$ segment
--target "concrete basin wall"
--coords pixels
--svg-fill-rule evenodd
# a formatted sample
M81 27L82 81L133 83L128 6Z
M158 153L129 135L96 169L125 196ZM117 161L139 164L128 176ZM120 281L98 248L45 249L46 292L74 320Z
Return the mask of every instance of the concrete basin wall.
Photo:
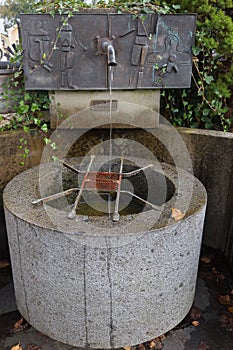
M108 220L102 224L95 220L87 222L80 217L73 221L66 218L63 211L44 206L32 207L31 203L38 195L38 167L33 168L15 177L7 186L4 192L4 202L17 305L21 313L30 324L43 333L59 341L75 346L97 348L114 348L141 343L167 332L180 322L186 315L191 307L194 297L206 202L206 193L202 184L190 174L180 171L170 166L163 164L163 172L175 185L175 194L163 207L159 216L152 209L131 217L128 223L126 219L114 224ZM170 217L173 206L187 213L182 220L176 221ZM56 222L52 216L55 211Z
M177 128L187 147L192 160L194 174L204 185L208 194L208 204L206 214L206 223L204 229L203 243L210 247L221 250L228 259L231 265L233 266L233 188L233 134L218 131L191 129L184 128ZM0 154L1 162L0 201L0 256L3 260L9 256L4 216L3 212L2 197L3 189L6 185L13 177L27 168L39 164L43 148L43 135L39 134L32 136L32 134L15 131L10 133L6 132L0 134ZM117 133L123 137L130 138L143 142L153 153L158 155L158 160L170 163L171 161L166 152L162 150L157 140L153 139L142 131L131 130L121 130ZM91 135L79 141L71 155L82 156L90 149L95 142L101 142L108 137L110 132L102 130L93 130ZM25 167L21 167L18 146L20 137L27 138L30 151L28 159L27 157ZM67 129L64 133L68 133Z

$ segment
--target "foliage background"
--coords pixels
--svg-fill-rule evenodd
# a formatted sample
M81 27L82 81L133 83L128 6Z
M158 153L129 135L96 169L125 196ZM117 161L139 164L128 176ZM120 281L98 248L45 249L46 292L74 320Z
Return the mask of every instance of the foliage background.
M162 91L161 106L161 113L169 119L174 125L190 127L232 131L233 123L232 115L233 107L233 100L232 96L233 88L233 23L232 19L233 15L233 0L196 0L142 1L125 0L115 1L110 0L107 4L103 1L93 0L90 5L80 0L57 0L53 1L47 0L42 1L22 0L6 0L4 4L0 6L0 12L2 17L7 17L7 25L11 25L20 12L28 13L39 12L60 13L78 11L78 7L113 7L119 11L129 11L133 13L148 13L152 12L163 13L197 13L197 19L196 42L193 48L193 65L192 84L191 89L184 89L166 90Z
M191 89L163 92L163 107L165 112L172 122L176 125L229 131L232 127L232 120L233 100L232 96L233 88L233 67L232 63L233 51L233 23L232 19L233 13L233 2L230 0L194 0L191 2L187 0L176 1L169 1L170 6L179 2L180 8L176 12L182 12L197 13L197 19L196 42L193 51L194 56L193 65L193 76Z

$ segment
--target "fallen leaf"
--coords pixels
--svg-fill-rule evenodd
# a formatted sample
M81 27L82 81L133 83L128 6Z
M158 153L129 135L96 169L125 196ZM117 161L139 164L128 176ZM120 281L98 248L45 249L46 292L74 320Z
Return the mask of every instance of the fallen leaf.
M18 333L23 331L31 327L30 326L26 321L25 321L23 317L20 317L22 318L18 320L14 325L11 330L12 333L15 334L13 333Z
M151 340L148 344L148 345L150 349L159 350L163 348L162 339L160 339L164 337L162 334L162 336ZM166 337L163 339L164 340Z
M212 259L211 258L207 256L203 256L201 259L201 261L207 264L209 264L210 263Z
M154 349L156 344L154 340L150 341L148 344L149 348L151 348L152 349L153 347Z
M221 273L217 276L217 282L219 282L219 280L224 280L225 279L225 275Z
M14 325L14 329L19 329L21 326L24 320L23 317L21 319L17 321Z
M216 279L218 283L219 281L220 280L224 280L226 278L224 274L219 272L214 266L211 270L211 274L208 277L208 279Z
M198 350L206 350L210 349L208 344L207 344L203 341L201 341L197 349Z
M199 326L199 322L197 321L192 321L192 325L196 327L198 327Z
M233 314L233 307L229 307L228 310L229 312Z
M221 327L226 328L228 331L233 332L233 319L232 315L222 314L219 318L219 319L221 323Z
M23 350L20 344L21 343L16 344L18 345L12 346L10 350Z
M7 260L1 260L0 263L0 269L5 268L9 266L10 266L10 262Z
M218 301L219 299L220 304L225 305L230 305L231 303L231 297L228 295L223 295L225 296L221 295L223 296L219 296Z
M145 346L143 344L139 344L138 346L138 350L146 350Z
M158 337L156 338L151 341L150 341L148 345L150 349L157 350L161 350L163 347L163 345L161 341L160 337Z
M202 310L195 306L193 307L192 308L189 314L189 315L192 321L196 321L202 317Z
M163 341L167 338L166 337L164 334L160 336L159 335L159 339L162 341Z
M217 270L214 266L211 270L212 273L217 274L220 272L218 271Z
M172 208L171 211L172 209L172 218L176 221L178 221L184 218L185 214L181 212L182 211L176 208Z

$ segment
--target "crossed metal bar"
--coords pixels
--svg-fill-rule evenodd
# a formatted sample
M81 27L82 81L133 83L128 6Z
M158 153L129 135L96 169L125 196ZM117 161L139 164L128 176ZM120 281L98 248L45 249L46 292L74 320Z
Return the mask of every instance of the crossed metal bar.
M83 192L84 191L99 190L107 192L116 192L115 206L112 220L116 222L120 221L119 208L120 194L124 193L136 198L156 210L161 211L160 207L155 205L140 197L130 191L124 190L121 189L121 185L122 179L137 175L139 173L149 168L153 167L153 163L148 165L130 172L124 173L123 172L124 157L121 157L120 166L119 172L91 172L91 166L96 156L92 155L86 171L82 171L78 169L63 161L59 160L60 163L67 168L78 174L85 174L80 187L76 187L51 195L35 200L31 203L34 205L51 201L71 194L71 193L78 192L72 210L68 214L68 218L73 219L75 218L78 205Z

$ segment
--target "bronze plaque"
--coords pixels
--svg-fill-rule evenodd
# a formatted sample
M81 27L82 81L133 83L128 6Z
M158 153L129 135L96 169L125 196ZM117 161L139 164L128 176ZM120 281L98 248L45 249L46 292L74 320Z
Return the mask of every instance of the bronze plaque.
M26 88L34 90L38 89L47 90L104 90L109 89L111 84L113 89L145 89L178 88L190 87L192 66L192 45L194 41L194 37L196 18L195 14L164 15L152 14L135 16L130 14L91 14L81 13L69 18L65 16L44 14L30 15L21 15L21 31L24 54L24 68L26 79ZM99 45L111 43L114 50L117 65L113 67L108 66L108 55Z

